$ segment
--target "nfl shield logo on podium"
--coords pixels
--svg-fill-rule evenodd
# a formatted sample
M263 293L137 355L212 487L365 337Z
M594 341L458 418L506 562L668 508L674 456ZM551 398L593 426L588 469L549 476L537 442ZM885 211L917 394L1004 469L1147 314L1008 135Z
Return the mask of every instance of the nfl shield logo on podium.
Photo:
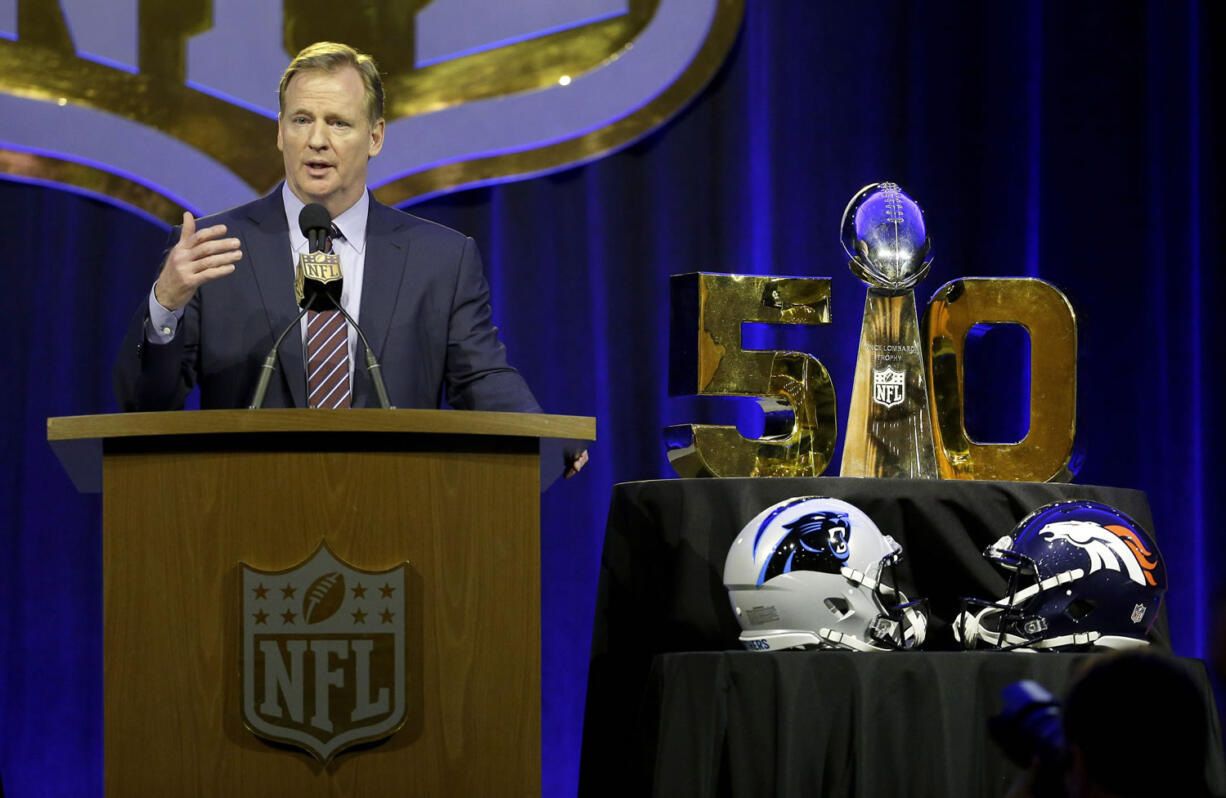
M323 542L311 557L297 566L283 571L263 571L240 562L242 628L241 655L241 701L244 724L257 736L303 748L325 763L346 747L390 736L404 724L406 713L406 563L382 572L361 570L339 559Z

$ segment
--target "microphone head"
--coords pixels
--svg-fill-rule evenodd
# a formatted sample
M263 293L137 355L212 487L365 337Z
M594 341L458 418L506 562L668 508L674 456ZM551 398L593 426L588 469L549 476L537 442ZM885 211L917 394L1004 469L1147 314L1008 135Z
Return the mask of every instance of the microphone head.
M299 216L299 226L309 245L309 252L300 256L295 278L295 293L300 306L306 307L317 298L324 297L331 299L315 309L324 310L329 304L339 307L343 281L340 259L337 254L324 252L327 238L332 228L332 217L322 204L312 203L304 206Z
M332 218L329 212L322 204L312 203L304 206L299 216L299 226L303 235L308 241L317 240L321 241L332 228ZM317 233L313 238L312 233Z

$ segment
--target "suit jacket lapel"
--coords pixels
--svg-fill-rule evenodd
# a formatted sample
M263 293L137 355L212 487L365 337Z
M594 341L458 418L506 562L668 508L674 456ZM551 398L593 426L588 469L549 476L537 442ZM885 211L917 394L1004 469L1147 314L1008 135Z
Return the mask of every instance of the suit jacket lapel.
M396 233L403 225L403 216L392 209L378 202L371 196L368 216L365 261L359 322L378 360L382 362L386 342L402 282L406 242ZM359 351L358 362L355 367L354 402L356 406L375 406L373 386L365 365L364 355Z
M246 260L251 264L273 339L282 333L299 313L292 288L293 263L291 258L287 224L281 194L281 184L277 188L249 210L249 218L255 225L245 234ZM305 363L301 336L290 330L280 347L278 357L279 366L295 406L307 407Z

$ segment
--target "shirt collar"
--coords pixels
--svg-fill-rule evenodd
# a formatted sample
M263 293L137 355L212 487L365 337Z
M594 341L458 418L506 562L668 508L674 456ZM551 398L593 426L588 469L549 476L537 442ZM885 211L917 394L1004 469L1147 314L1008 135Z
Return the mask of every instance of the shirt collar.
M361 197L350 207L333 219L333 223L341 232L345 240L359 252L364 250L365 239L369 207L369 192L363 191ZM291 246L295 252L306 250L307 242L298 225L298 218L305 205L290 189L287 182L282 182L282 198L288 224Z

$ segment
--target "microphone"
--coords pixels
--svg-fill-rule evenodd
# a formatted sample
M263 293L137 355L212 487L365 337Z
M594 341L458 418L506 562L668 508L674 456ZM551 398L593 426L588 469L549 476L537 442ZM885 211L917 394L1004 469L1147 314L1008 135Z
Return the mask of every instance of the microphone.
M343 281L339 254L324 251L333 228L331 215L322 204L312 203L305 206L299 215L299 227L308 242L308 252L300 256L295 274L294 289L301 311L276 339L261 368L261 373L248 409L260 409L275 366L276 355L283 340L291 329L298 327L303 316L311 309L323 310L330 304L341 313L357 333L363 344L366 364L381 408L391 409L380 366L361 328L341 305Z
M326 249L326 238L332 228L332 218L326 207L318 203L312 203L304 206L299 215L299 226L303 236L307 239L310 253Z
M312 203L304 206L299 216L299 227L308 244L308 252L300 256L295 275L295 293L299 306L305 309L309 307L309 300L318 297L328 297L319 307L326 308L329 303L339 308L343 285L343 279L339 254L326 251L328 238L333 231L332 216L322 204Z

